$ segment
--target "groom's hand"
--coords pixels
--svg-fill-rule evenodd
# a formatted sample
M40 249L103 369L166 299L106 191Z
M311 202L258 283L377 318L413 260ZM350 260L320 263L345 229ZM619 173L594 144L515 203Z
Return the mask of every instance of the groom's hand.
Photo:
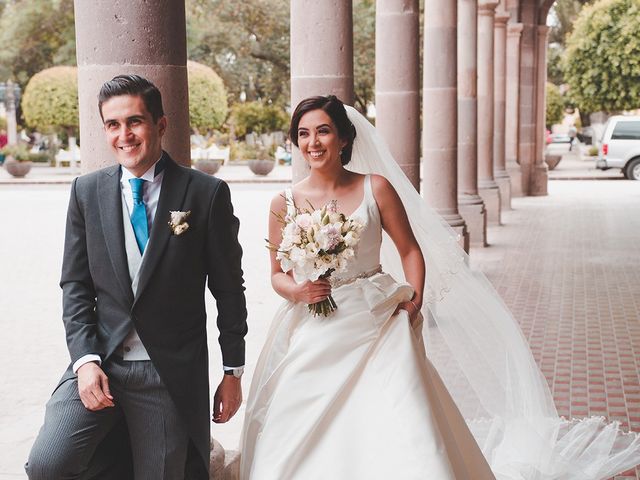
M214 396L213 415L212 420L216 423L225 423L233 417L241 405L242 397L241 380L231 375L224 375L222 381L218 387Z
M77 371L79 395L84 406L91 411L97 411L105 408L114 406L113 398L110 393L108 378L102 369L95 362L90 362L81 366Z

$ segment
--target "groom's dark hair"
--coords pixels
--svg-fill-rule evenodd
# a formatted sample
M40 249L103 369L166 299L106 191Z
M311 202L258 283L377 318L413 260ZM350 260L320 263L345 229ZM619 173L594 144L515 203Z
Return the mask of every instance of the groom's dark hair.
M157 122L164 114L161 95L160 91L152 82L145 78L138 75L118 75L111 80L103 84L98 96L98 105L100 114L103 121L102 110L102 105L112 97L124 95L139 96L141 97L154 122Z
M300 121L303 115L310 111L319 109L324 111L331 119L336 127L339 138L348 143L342 148L341 155L341 164L346 165L351 159L351 155L356 132L355 128L349 119L343 102L334 95L316 96L307 98L301 101L297 106L292 116L290 127L288 134L291 141L297 148L298 144L298 129Z

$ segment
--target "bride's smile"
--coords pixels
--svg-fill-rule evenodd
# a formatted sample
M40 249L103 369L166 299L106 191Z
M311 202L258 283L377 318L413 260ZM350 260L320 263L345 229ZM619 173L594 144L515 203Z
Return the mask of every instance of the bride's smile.
M341 164L340 157L340 152L346 142L339 137L336 127L331 118L327 113L320 109L316 109L306 113L302 117L299 124L297 133L298 139L298 145L305 159L309 164L311 168L319 168L324 166L333 165L337 166Z

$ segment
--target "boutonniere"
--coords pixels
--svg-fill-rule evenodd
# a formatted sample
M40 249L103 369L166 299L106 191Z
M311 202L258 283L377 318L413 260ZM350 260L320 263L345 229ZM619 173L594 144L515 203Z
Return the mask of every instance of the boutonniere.
M186 231L190 227L186 220L192 212L190 210L185 212L181 211L170 211L170 220L168 224L172 231L173 235L180 235Z

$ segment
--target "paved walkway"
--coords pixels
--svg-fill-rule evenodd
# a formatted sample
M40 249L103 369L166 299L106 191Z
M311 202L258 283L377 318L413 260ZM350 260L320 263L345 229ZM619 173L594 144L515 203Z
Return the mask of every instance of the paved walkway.
M608 180L599 181L550 181L548 197L517 198L513 202L514 210L505 213L503 226L488 229L490 247L471 251L472 262L486 272L519 321L552 388L560 414L568 416L601 415L622 421L623 427L640 431L640 379L637 366L640 361L640 254L637 239L640 232L640 182ZM23 479L22 465L41 422L46 400L68 361L60 315L60 291L58 286L68 185L17 185L14 181L0 186L0 208L5 224L0 237L0 325L3 336L0 358L0 479ZM269 200L283 185L232 183L233 200L242 223L240 237L245 253L250 331L247 341L248 364L244 384L246 389L271 318L280 301L269 287L267 253L263 243ZM227 448L236 448L241 427L242 410L227 426L213 425L213 434ZM210 338L212 381L217 383L220 360L214 333ZM208 306L211 318L215 316L215 305L209 297ZM619 479L640 478L632 473Z
M63 167L51 167L45 164L34 164L30 172L24 178L13 178L4 168L0 168L0 186L12 184L34 185L45 184L69 184L74 178L80 174L79 168ZM222 166L216 175L229 183L285 183L291 180L291 166L278 165L266 176L259 176L252 173L247 165L240 164L240 165L227 164Z
M624 430L640 431L640 251L638 243L640 232L640 181L549 181L549 196L513 199L514 210L504 213L504 226L490 228L488 234L489 248L471 250L471 262L486 273L518 320L529 342L535 357L550 385L559 414L567 417L602 416L619 421ZM638 479L637 473L627 472L621 479Z

